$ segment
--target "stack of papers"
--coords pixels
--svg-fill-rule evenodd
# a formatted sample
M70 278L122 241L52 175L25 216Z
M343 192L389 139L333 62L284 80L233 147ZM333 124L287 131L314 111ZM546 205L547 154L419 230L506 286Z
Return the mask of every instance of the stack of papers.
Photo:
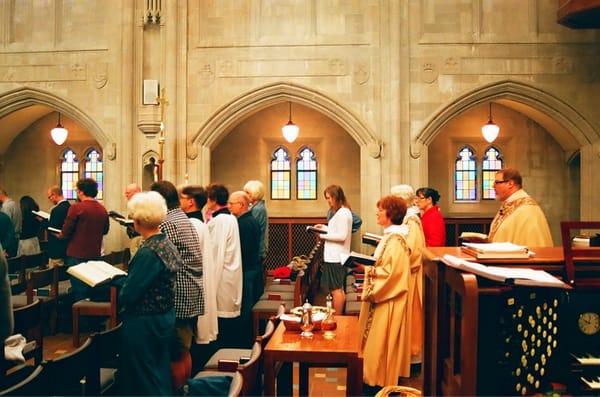
M464 252L478 259L519 259L531 257L531 253L527 247L518 245L508 242L484 243L473 243L463 242L463 252Z
M474 262L470 262L460 258L450 255L444 255L441 261L449 266L493 280L514 285L550 287L569 289L569 286L559 279L544 271L527 268L514 268L508 267L488 266Z

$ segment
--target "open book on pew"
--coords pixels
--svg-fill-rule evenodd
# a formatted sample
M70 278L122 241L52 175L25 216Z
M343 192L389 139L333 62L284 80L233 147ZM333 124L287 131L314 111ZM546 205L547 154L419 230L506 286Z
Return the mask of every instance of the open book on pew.
M352 251L348 254L340 253L340 258L341 262L344 266L352 268L356 267L356 263L364 265L371 266L375 264L376 258L372 256L366 255Z
M362 235L362 243L373 246L377 246L380 241L381 241L382 237L383 236L372 233L367 232Z
M35 215L47 221L50 218L50 214L44 211L40 210L36 211L34 210L30 211Z
M463 242L462 251L478 259L525 259L533 256L533 252L529 250L526 246L517 245L509 242L483 243L475 243Z
M328 233L328 231L327 226L323 225L320 227L314 226L308 225L310 226L306 226L306 230L310 232L322 234L324 234Z
M119 213L115 211L109 211L108 216L109 214L109 217L116 221L120 224L126 227L129 226L133 226L134 222L132 219L129 219Z
M452 255L445 254L442 258L442 262L449 266L463 271L472 273L488 279L512 285L544 287L550 287L566 289L572 288L559 279L544 271L527 268L514 268L508 267L488 266L474 262L470 262Z
M67 273L87 284L92 287L103 284L108 283L114 279L119 277L126 276L128 273L104 261L88 261L68 268Z

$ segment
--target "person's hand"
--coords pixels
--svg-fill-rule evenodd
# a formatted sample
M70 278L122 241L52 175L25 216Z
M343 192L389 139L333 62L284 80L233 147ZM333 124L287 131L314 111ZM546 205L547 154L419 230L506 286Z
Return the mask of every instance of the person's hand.
M323 224L317 224L315 225L314 226L314 227L320 229L322 229L326 226Z

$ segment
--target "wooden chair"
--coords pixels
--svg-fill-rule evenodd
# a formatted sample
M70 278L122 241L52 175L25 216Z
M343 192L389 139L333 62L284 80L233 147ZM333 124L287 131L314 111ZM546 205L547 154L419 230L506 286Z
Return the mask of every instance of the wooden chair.
M238 356L232 359L219 359L217 369L220 372L232 373L237 371L243 376L243 386L240 394L245 396L254 395L260 395L259 384L260 386L259 375L259 370L261 362L262 352L261 342L256 341L254 344L249 356ZM195 377L195 378L200 375L205 371L200 371ZM234 349L226 349L229 350L236 350Z
M597 288L600 284L600 277L598 276L600 268L600 247L583 247L581 248L573 247L572 240L572 231L578 231L588 229L600 229L600 221L570 221L568 222L561 222L561 233L565 264L565 271L568 282L578 288L589 287Z
M13 309L14 323L14 334L21 333L28 341L35 341L35 347L30 351L24 354L26 359L33 358L36 365L42 363L43 353L42 310L42 304L40 300L35 300L33 303Z
M73 346L77 347L80 343L79 332L80 334L79 321L80 316L96 316L109 317L110 321L110 328L116 327L117 323L117 288L114 286L110 286L110 300L107 302L98 302L87 300L81 300L73 304L72 309L72 316L73 326L72 330Z
M28 377L21 381L3 390L0 390L0 396L44 396L48 395L48 378L46 375L46 371L42 365L38 365Z
M90 367L94 362L95 353L93 350L92 341L88 338L85 343L75 350L51 360L46 361L43 365L51 382L49 382L47 394L53 396L76 395L88 395L86 379L87 374L90 373Z
M23 256L7 258L8 268L8 273L11 289L11 294L14 296L18 295L24 292L26 289L25 268L24 267Z
M87 393L93 395L98 395L105 394L114 384L118 358L120 351L120 335L122 324L120 322L117 326L106 331L92 334L90 338L92 345L92 349L96 355L92 359L94 364L89 367L89 372L86 377Z
M58 280L58 269L54 268L46 268L41 270L32 270L27 274L26 295L13 296L13 306L16 307L31 304L35 299L39 299L42 303L42 316L49 319L50 334L56 334L57 314Z
M48 258L47 253L43 252L33 255L23 255L24 264L26 269L39 268L43 268L47 267L48 263Z

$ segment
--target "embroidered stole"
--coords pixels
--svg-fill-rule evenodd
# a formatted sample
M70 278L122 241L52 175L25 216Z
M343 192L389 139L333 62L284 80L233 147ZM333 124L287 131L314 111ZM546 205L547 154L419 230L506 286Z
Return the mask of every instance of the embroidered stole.
M496 215L493 220L491 226L490 231L488 235L488 241L492 241L493 238L503 221L511 215L515 210L521 206L525 205L529 205L538 206L537 202L531 197L524 197L510 202L504 202Z

